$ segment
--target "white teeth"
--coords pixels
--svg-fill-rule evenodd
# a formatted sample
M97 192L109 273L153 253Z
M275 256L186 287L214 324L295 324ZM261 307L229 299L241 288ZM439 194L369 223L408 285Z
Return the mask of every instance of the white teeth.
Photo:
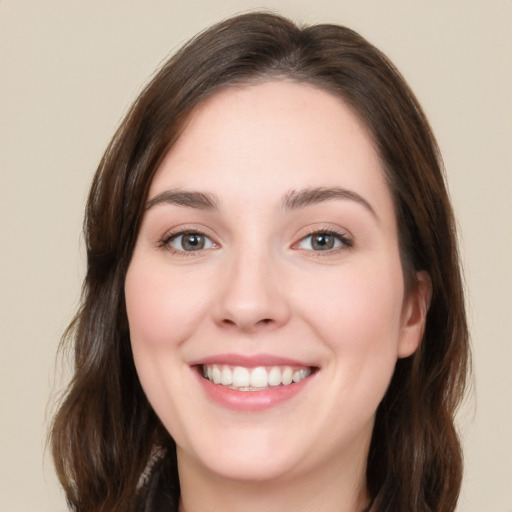
M266 369L263 367L258 367L251 370L250 386L254 388L263 388L268 386L268 375Z
M223 366L221 378L221 384L225 386L229 386L233 384L233 375L229 367L225 366Z
M289 366L257 367L250 369L245 367L213 364L214 365L204 365L202 369L203 376L212 382L218 384L235 389L247 391L265 389L269 387L284 386L299 382L307 377L311 374L311 368L294 368Z
M307 376L306 374L306 370L302 369L299 370L294 372L293 375L292 380L293 378L293 382L298 382L302 380Z
M293 370L289 367L285 367L282 373L282 384L284 385L288 385L292 383L293 377Z
M233 371L233 386L238 388L241 387L248 387L250 384L250 374L248 369L243 367L235 367Z
M268 384L271 386L277 386L281 384L282 383L281 376L281 372L280 368L276 367L272 367L268 375Z
M217 365L214 365L212 371L213 382L216 384L220 384L221 380L221 372Z

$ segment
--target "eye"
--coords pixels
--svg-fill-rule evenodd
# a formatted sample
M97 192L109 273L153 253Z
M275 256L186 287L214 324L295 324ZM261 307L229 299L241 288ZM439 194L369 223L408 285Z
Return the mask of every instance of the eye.
M345 247L352 247L352 242L344 234L327 231L319 231L311 234L301 239L297 245L299 249L314 251L331 251Z
M213 241L205 235L199 232L189 231L187 232L181 232L173 234L162 242L168 247L175 252L193 252L216 247Z

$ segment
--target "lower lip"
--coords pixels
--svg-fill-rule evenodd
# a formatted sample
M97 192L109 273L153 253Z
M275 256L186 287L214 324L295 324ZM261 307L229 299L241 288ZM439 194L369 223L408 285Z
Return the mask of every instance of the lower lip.
M265 411L284 403L299 394L309 383L314 374L312 374L299 382L284 386L270 387L260 391L239 391L217 384L213 383L196 372L197 376L202 387L208 397L217 404L225 408L241 412L260 412Z

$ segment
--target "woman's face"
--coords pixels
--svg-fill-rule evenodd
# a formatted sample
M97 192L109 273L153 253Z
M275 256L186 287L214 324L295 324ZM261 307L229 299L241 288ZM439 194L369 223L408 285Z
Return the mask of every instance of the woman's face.
M197 107L179 140L166 156L151 185L146 211L126 279L126 301L134 359L140 380L151 405L177 443L180 468L194 468L225 477L260 481L356 465L363 472L377 406L387 389L397 358L411 355L420 341L423 316L419 292L405 296L394 208L380 162L369 135L356 115L339 98L313 87L288 81L272 81L260 84L222 90Z

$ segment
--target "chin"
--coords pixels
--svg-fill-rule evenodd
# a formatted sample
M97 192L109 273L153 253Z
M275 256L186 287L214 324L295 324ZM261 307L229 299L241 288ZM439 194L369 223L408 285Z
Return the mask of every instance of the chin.
M271 482L275 483L287 477L291 477L297 470L297 463L290 458L287 460L281 453L278 460L268 455L248 458L245 454L237 454L230 452L220 455L218 453L214 460L209 459L207 460L203 459L198 461L208 472L223 479L243 483L264 483Z
M287 441L286 434L273 431L269 429L251 427L247 425L247 429L243 427L236 429L232 428L223 433L213 432L209 435L204 435L192 445L178 442L178 464L192 464L212 475L225 479L243 482L262 482L279 479L293 474L301 467L301 448L294 443Z

